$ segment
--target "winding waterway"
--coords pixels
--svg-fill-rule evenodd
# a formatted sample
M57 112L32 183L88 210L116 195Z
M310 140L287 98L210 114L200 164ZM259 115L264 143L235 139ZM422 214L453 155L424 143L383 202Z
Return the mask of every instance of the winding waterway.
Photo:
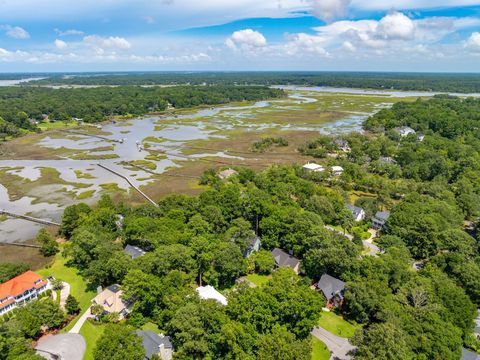
M100 160L101 163L129 177L136 186L145 185L155 180L150 173L128 166L125 162L143 160L150 153L141 147L147 145L163 154L162 159L152 160L156 165L155 173L162 173L173 167L179 167L178 160L186 160L182 154L183 146L190 141L223 137L222 132L239 128L249 131L259 131L271 128L288 131L316 131L327 134L344 132L361 131L361 124L372 113L354 112L346 112L342 118L327 123L299 125L251 122L252 110L268 111L267 108L292 109L301 105L314 103L318 100L308 96L309 92L346 93L368 95L388 95L396 97L417 96L433 96L433 93L372 91L367 90L302 87L281 87L291 92L288 103L284 100L272 101L261 101L249 106L220 106L196 111L192 113L175 116L148 116L126 121L110 122L102 126L102 134L107 140L76 134L66 134L62 137L46 136L37 144L44 147L56 149L94 150L100 148L113 148L113 150L98 151L94 154L114 154L116 158ZM81 192L94 191L96 196L82 201L92 202L97 200L104 184L115 184L120 189L129 190L128 184L117 176L97 166L98 161L88 160L76 160L66 157L59 160L0 160L0 169L9 173L34 182L41 176L42 168L55 169L64 183L43 185L35 189L35 194L12 200L6 187L0 184L0 209L22 214L27 214L58 222L65 206L78 202L77 197ZM8 219L0 222L0 242L12 242L25 241L33 238L41 226L21 220ZM198 153L189 156L190 161L204 157L219 157L229 159L242 159L242 157L219 151L215 153ZM151 142L145 140L153 137L162 140ZM123 143L116 143L109 141L123 139ZM383 105L379 105L376 110L380 109ZM79 170L83 176L78 176ZM83 185L78 188L75 184Z

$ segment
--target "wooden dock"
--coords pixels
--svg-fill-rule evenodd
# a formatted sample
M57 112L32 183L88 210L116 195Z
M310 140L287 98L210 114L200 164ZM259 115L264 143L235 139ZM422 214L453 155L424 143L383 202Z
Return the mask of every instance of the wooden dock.
M0 210L0 215L4 215L11 218L21 219L49 226L60 226L61 224L48 220L37 218L31 216L19 214L14 213L3 210Z
M148 201L153 205L157 207L158 207L158 204L149 197L135 185L133 183L128 177L106 166L99 163L97 163L98 166L122 178L134 189L139 193Z
M39 249L42 247L39 245L30 244L16 243L0 243L0 246L13 246L17 247L32 248Z
M73 134L85 136L97 138L110 142L123 143L123 141L121 140L117 140L108 138L104 136L91 134L79 131L69 130L63 130L61 131Z

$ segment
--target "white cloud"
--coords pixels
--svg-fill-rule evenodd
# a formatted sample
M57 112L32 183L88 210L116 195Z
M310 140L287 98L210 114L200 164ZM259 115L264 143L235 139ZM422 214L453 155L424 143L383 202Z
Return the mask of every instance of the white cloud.
M348 6L350 5L351 0L313 0L312 9L312 14L322 20L329 22L337 18L345 16L347 13Z
M243 29L245 30L235 31L226 41L226 46L233 49L241 48L245 50L252 50L256 48L260 48L267 45L267 41L263 34L257 31L250 29Z
M64 41L57 39L54 42L54 43L57 49L62 50L68 47L68 44Z
M413 21L409 18L403 14L399 12L394 12L389 14L382 18L378 24L378 29L377 27L378 34L386 39L394 39L409 40L414 37L415 30L415 26Z
M83 38L83 42L92 46L96 48L101 52L108 50L127 50L131 48L131 43L122 37L114 36L107 37L103 37L96 35L88 35Z
M464 45L465 47L466 48L472 51L477 52L477 51L480 52L480 32L473 32L470 36L466 41Z
M303 55L306 53L322 56L329 56L328 52L325 50L324 46L326 42L324 38L303 33L288 35L287 38L288 42L284 45L285 53L288 55Z
M30 34L25 30L22 28L18 26L4 25L0 25L0 29L5 30L6 35L12 38L17 39L26 39L30 38Z
M63 37L64 36L79 36L84 35L84 32L79 30L73 29L71 29L63 31L58 29L54 29L54 30L58 35L59 36Z

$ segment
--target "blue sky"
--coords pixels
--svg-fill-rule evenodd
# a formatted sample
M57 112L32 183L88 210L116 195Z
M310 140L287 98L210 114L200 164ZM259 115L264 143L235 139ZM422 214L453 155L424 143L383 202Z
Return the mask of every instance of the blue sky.
M425 71L480 72L480 0L210 0L86 0L75 2L63 0L0 0L0 72L155 70L256 70Z

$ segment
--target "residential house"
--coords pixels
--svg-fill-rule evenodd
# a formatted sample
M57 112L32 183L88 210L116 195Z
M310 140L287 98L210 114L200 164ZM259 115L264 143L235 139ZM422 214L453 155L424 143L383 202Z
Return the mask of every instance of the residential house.
M480 360L480 354L477 353L466 349L464 348L462 348L461 360Z
M254 237L249 238L247 247L244 252L243 255L246 257L248 257L253 253L260 250L261 246L261 241L260 237L256 236L252 236Z
M228 178L239 173L236 170L232 169L227 169L222 171L218 175L221 180L229 179Z
M396 164L396 161L391 157L387 157L381 156L378 160L379 163L383 165L392 164Z
M337 177L342 175L344 171L343 167L339 166L332 166L331 170L332 172L332 176Z
M360 222L358 221L363 221L365 218L365 212L362 208L349 204L346 205L346 206L350 211L355 221Z
M206 286L202 286L197 288L196 290L199 295L201 299L206 300L210 299L215 300L222 304L223 305L227 305L228 303L226 297L215 289L213 286L208 285Z
M278 268L283 267L288 267L294 270L295 273L298 274L300 270L300 265L301 261L298 259L278 248L276 248L272 250L272 254L274 258L276 267Z
M306 171L313 172L321 172L325 171L325 168L322 166L315 163L308 163L303 166L303 167Z
M345 283L342 281L327 274L323 274L319 281L316 285L317 289L322 292L325 297L327 301L327 308L341 307L343 305L344 297Z
M38 297L42 293L51 288L50 281L31 271L28 271L11 279L1 284L0 285L0 315L2 315L25 303Z
M136 246L128 245L126 245L125 249L124 247L124 252L128 255L133 259L135 259L143 256L147 253L145 251L140 248Z
M415 130L408 126L404 126L393 129L402 137L405 137L411 134L415 134L416 133Z
M333 144L342 151L344 152L348 152L351 150L349 144L349 142L343 139L337 139L333 141Z
M150 331L136 330L137 335L142 338L142 344L145 351L145 360L151 359L154 355L158 355L162 360L171 360L173 356L173 346L170 340L170 337Z
M388 211L385 211L381 212L377 212L372 220L372 227L377 230L381 230L384 228L385 224L388 219L390 215L390 212Z
M131 310L132 302L123 299L123 292L118 284L115 284L108 287L102 291L92 300L92 304L101 305L103 308L106 314L114 313L118 313L121 320L129 314Z

